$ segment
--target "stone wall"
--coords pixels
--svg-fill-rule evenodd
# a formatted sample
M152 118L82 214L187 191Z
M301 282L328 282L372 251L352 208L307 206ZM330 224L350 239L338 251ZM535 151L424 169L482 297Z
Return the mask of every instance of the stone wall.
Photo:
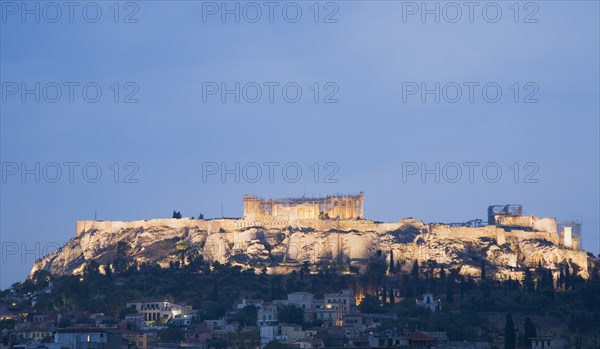
M76 226L77 236L92 230L109 231L116 231L126 229L141 229L146 230L151 228L166 227L174 229L189 228L197 227L198 229L207 231L209 233L219 232L221 229L229 231L239 230L243 225L239 225L239 220L235 219L194 220L187 218L179 219L158 219L131 221L102 221L84 220L76 222Z
M537 231L549 232L553 233L557 233L557 222L555 218L539 218L536 216L524 216L502 215L496 215L496 218L495 218L497 225L515 227L521 227L526 228Z

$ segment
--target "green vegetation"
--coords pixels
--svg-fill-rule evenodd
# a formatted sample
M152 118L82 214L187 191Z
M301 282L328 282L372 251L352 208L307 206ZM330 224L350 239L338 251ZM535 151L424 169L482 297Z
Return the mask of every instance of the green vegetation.
M316 265L305 263L287 275L267 275L266 266L256 265L257 269L246 269L228 264L207 263L193 246L181 246L181 258L164 269L157 265L139 264L127 257L130 249L126 243L118 246L117 259L110 265L100 265L93 260L86 264L82 275L51 276L47 271L38 271L29 279L12 287L15 292L22 295L42 290L52 281L53 289L51 293L38 292L34 312L77 310L99 312L122 318L132 310L124 307L127 301L138 298L171 296L178 302L189 304L199 313L196 321L223 317L241 297L268 300L285 299L288 293L299 291L312 292L318 300L325 294L349 288L364 296L358 308L362 313L389 314L396 317L382 323L379 329L397 329L447 331L450 340L491 340L502 337L506 340L505 347L511 349L529 344L529 338L539 335L531 318L535 316L547 316L563 319L574 338L590 337L600 326L600 275L596 268L589 280L583 280L567 267L561 268L560 277L553 281L551 273L540 266L525 271L525 279L520 283L514 280L498 281L491 277L492 266L481 264L486 270L487 276L477 280L459 275L457 270L438 265L434 262L414 263L409 274L401 271L401 261L395 261L393 269L382 258L373 259L364 273L359 273L357 268L338 261ZM308 326L304 322L302 310L293 306L283 306L279 312L280 321ZM415 299L429 291L441 299L442 309L436 313L416 305ZM256 326L256 308L250 305L226 320L238 322L242 326ZM168 327L160 337L176 342L182 334L179 328ZM500 314L506 321L495 327L486 314ZM240 340L252 342L249 334L240 333ZM0 323L0 329L12 326L6 320ZM215 347L225 344L214 342Z
M304 310L294 305L290 304L291 305L284 305L278 308L278 318L279 322L284 323L288 323L302 325L304 322Z

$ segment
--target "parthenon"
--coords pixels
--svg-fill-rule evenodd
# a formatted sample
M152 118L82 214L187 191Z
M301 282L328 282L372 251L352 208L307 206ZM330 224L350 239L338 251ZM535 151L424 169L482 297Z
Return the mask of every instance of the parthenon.
M275 218L291 220L302 219L359 219L363 218L363 210L364 192L354 195L330 195L325 197L313 198L298 198L264 199L256 196L246 195L243 196L244 206L244 219L254 219Z

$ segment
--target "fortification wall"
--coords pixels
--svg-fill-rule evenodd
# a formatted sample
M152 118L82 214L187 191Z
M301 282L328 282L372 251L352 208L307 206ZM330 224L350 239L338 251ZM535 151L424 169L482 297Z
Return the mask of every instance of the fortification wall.
M496 221L497 225L512 226L516 226L529 228L533 228L533 224L535 217L533 216L512 216L496 215Z
M537 231L549 232L550 233L557 234L558 228L557 222L555 218L539 218L541 219L534 220L533 223L533 229Z
M205 255L210 260L225 261L230 251L228 245L241 246L251 245L252 241L261 239L263 229L284 229L290 226L297 228L310 228L322 233L314 235L309 232L291 235L291 240L287 241L289 257L293 259L301 259L309 249L316 263L317 256L337 256L341 247L347 257L362 259L373 253L370 249L378 235L383 235L396 230L405 229L412 226L422 231L427 231L442 239L478 240L482 238L495 239L498 245L511 244L519 244L524 241L534 239L545 240L558 245L560 239L557 233L519 230L508 231L496 226L472 227L457 227L441 224L424 225L421 221L408 219L392 223L378 223L368 220L298 220L291 222L276 220L262 222L240 219L194 220L187 218L180 219L159 219L124 222L120 221L77 221L77 235L94 230L115 233L125 229L160 230L177 230L185 228L194 228L208 233L205 242ZM586 255L573 250L573 257L578 265L585 265ZM348 234L330 234L326 237L319 234L331 231L355 232ZM249 229L254 226L260 229Z
M174 229L189 228L196 227L201 230L205 230L209 233L215 233L220 231L221 229L231 231L239 230L241 227L238 223L239 220L231 219L199 220L194 220L187 218L179 219L158 219L131 221L105 221L83 220L76 222L76 231L78 236L85 232L92 230L115 231L126 229L147 229L155 227L166 227Z
M87 220L77 221L76 226L77 236L91 230L111 231L113 232L126 229L148 229L156 227L167 227L172 229L193 228L206 231L210 234L224 231L230 233L236 233L251 227L278 228L282 229L289 226L297 228L311 228L321 231L335 230L384 233L400 229L407 223L425 227L422 222L402 220L398 222L388 223L379 223L369 220L329 220L309 219L290 221L284 221L275 219L259 221L236 219L193 220L188 218L180 219L160 219L129 221L99 221ZM478 239L484 237L496 239L500 245L509 242L516 242L533 238L541 238L559 244L559 238L555 231L530 231L514 230L507 232L503 229L495 226L475 227L456 227L440 224L430 224L429 228L431 232L445 238L460 237L472 239ZM548 219L540 223L544 226L552 228L554 224L552 219ZM232 234L229 239L234 239Z
M76 234L78 236L85 232L92 230L115 231L126 229L147 229L155 227L166 227L174 229L189 228L195 227L202 230L212 233L219 232L221 229L230 232L236 232L253 226L269 228L284 228L288 226L300 228L313 228L317 230L370 231L383 232L397 229L400 227L399 223L378 223L368 220L333 220L303 219L292 221L273 219L267 219L259 221L253 220L237 219L194 220L187 218L179 219L159 219L128 221L105 221L81 220L76 222Z
M455 227L447 225L441 224L432 224L430 226L431 232L443 238L460 237L472 239L477 239L483 237L493 238L496 239L499 231L504 232L504 230L500 229L495 226L475 227Z
M518 242L531 239L541 239L546 240L555 244L559 244L559 238L557 234L549 232L542 232L536 231L536 232L517 230L513 230L506 233L507 238L508 242L518 243Z
M331 220L309 219L285 220L278 219L274 217L265 217L258 220L250 218L233 221L229 226L234 226L229 230L237 230L252 227L279 228L284 228L289 226L297 228L311 228L324 231L333 230L352 231L350 230L384 232L399 229L401 225L400 222L394 223L375 223L374 221L362 219L360 220L351 219L347 220Z
M539 239L546 240L555 244L559 244L559 237L556 232L542 231L533 231L516 230L506 231L502 228L494 226L474 227L455 227L439 224L431 224L431 232L443 238L461 237L471 239L478 239L483 237L496 239L498 244L502 245L506 243L518 243L525 240L534 239Z
M539 218L536 216L509 216L497 215L496 220L498 225L510 226L519 227L529 228L536 231L548 232L556 234L558 230L556 218Z

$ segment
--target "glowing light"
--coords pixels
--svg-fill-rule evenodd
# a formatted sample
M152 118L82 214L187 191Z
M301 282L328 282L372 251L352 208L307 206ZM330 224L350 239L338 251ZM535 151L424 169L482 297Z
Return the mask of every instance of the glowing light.
M361 291L361 292L355 295L355 301L357 306L361 304L362 300L365 298L365 294Z

